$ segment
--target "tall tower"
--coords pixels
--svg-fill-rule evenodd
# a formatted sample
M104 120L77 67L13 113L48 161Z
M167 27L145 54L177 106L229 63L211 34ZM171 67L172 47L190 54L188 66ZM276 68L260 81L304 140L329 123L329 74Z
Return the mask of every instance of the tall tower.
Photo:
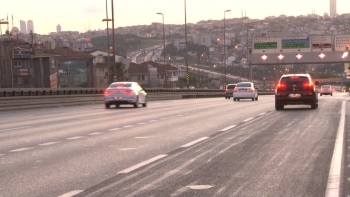
M24 34L27 34L27 30L26 23L24 20L20 20L20 32Z
M61 31L61 27L59 23L56 27L57 33L60 33Z
M27 23L27 30L29 34L30 32L31 30L34 34L34 28L33 21L32 20L28 20Z
M330 17L333 18L335 17L337 13L336 6L336 0L330 0Z

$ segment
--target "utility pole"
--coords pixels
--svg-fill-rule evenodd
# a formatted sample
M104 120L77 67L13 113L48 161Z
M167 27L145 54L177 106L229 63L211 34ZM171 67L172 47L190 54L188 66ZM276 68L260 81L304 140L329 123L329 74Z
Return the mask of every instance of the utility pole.
M113 76L115 82L116 80L116 72L115 57L115 35L114 20L115 22L114 17L114 3L113 5L114 0L111 0L112 10L112 36L113 48L112 46L113 50L113 65L112 63L113 67Z

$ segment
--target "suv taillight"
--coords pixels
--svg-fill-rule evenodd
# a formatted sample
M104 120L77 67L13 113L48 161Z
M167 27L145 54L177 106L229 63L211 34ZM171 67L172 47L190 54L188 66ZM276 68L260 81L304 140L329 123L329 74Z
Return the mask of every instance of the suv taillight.
M277 84L277 89L284 88L286 87L286 84L280 83Z
M237 92L237 88L233 88L235 89L232 91Z

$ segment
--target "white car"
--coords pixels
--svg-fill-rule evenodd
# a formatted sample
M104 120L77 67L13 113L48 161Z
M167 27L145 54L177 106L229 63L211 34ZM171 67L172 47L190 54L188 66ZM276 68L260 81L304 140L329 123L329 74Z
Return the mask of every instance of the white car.
M250 82L239 82L241 83L237 83L237 84L233 91L233 101L238 101L241 99L252 99L252 101L257 101L258 99L258 92L256 87L255 89L254 83Z
M147 107L147 94L141 86L136 82L113 82L104 92L104 99L105 107L109 109L111 105L116 105L117 109L121 104L130 104L134 106L136 109L141 103L143 107Z
M324 86L320 86L322 87L318 89L318 91L320 95L320 96L325 95L331 95L332 97L333 93L334 91L335 93L335 89L330 85L322 85Z

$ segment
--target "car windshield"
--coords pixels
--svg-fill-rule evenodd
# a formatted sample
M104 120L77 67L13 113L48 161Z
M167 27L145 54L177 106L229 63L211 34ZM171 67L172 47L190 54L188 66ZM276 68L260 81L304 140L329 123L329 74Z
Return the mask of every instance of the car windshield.
M320 88L331 88L331 86L323 86Z
M250 83L241 83L237 84L237 87L252 87L252 84Z

